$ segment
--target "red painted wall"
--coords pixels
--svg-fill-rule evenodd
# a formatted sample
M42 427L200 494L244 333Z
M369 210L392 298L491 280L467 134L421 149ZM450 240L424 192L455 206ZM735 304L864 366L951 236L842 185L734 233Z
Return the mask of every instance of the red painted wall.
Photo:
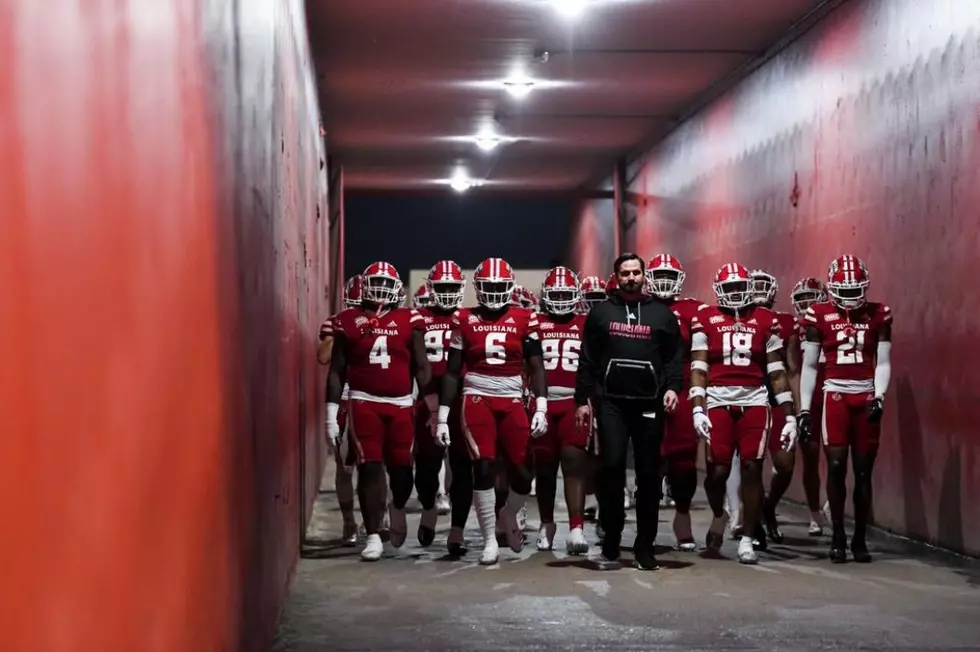
M612 199L595 199L581 202L572 221L568 247L567 264L577 271L580 277L591 275L597 275L604 280L611 272L612 262L615 257L615 226L614 203Z
M301 0L126 0L96 3L80 0L4 3L0 11L0 250L0 429L0 522L5 523L0 566L0 623L5 649L39 651L165 651L263 649L271 639L299 548L302 485L309 489L322 455L318 428L323 386L313 356L316 325L323 314L327 264L323 225L315 209L327 200L318 162L323 157Z
M895 312L895 365L875 483L875 517L882 526L958 550L980 554L980 527L972 497L980 494L980 407L973 389L980 384L980 355L974 344L980 296L971 283L979 277L980 205L980 50L976 26L980 23L980 3L955 0L880 0L847 3L708 109L686 123L632 169L633 191L643 196L634 243L645 256L665 249L680 257L688 269L687 291L703 298L710 297L710 279L720 264L733 260L770 269L781 279L783 308L790 288L801 275L824 275L829 260L846 251L865 257L873 276L872 298L889 302Z

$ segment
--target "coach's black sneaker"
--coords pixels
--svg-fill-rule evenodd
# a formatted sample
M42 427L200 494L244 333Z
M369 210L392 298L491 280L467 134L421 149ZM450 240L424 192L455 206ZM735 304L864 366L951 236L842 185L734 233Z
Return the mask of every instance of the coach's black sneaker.
M752 543L755 550L760 551L766 551L768 548L768 541L765 529L761 523L757 523L753 531L752 538Z
M620 557L620 537L607 535L602 545L602 551L601 555L596 561L599 570L617 570L621 568Z
M654 571L659 569L660 567L656 559L653 546L634 547L634 567L640 570L647 571Z
M845 563L847 560L847 546L846 535L838 533L834 533L831 548L829 554L830 561L834 563Z
M854 561L858 563L869 563L872 561L872 557L867 547L866 543L863 539L853 538L851 544L851 552Z

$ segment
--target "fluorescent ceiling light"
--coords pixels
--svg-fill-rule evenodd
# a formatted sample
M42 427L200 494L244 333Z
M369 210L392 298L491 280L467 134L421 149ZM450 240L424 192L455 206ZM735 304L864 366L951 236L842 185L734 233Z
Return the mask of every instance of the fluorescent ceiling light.
M472 139L482 152L490 152L497 148L502 143L504 139L496 133L492 126L486 126Z
M523 70L517 70L508 78L503 83L506 91L513 97L519 100L528 96L533 89L535 84L534 80L527 76Z
M464 168L458 168L453 174L449 181L450 188L459 193L463 193L475 185L474 181L470 177Z
M564 16L568 18L574 18L580 15L583 10L584 10L586 2L585 0L552 0L552 3L555 9Z

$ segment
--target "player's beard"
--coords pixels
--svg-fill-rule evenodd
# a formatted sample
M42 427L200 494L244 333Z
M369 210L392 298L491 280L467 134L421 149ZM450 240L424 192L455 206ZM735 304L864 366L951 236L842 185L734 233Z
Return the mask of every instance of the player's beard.
M642 294L642 285L640 280L635 281L631 280L625 283L621 283L619 287L619 292L624 299L631 300L637 300Z

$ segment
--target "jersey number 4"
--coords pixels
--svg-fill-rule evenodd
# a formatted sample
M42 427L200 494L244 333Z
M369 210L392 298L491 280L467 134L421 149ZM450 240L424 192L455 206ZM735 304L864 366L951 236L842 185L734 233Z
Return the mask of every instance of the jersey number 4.
M578 368L580 348L581 344L579 340L569 339L564 340L554 339L542 339L543 366L546 371L553 371L559 369L559 364L562 370L570 372L576 372Z
M391 362L391 357L388 352L387 336L383 335L377 337L369 353L368 360L370 364L378 365L383 369L388 369Z
M860 364L864 362L864 350L866 331L859 331L850 335L843 331L837 331L837 364L841 365Z
M742 366L749 366L752 361L752 343L753 333L729 332L723 332L723 363L727 365Z

